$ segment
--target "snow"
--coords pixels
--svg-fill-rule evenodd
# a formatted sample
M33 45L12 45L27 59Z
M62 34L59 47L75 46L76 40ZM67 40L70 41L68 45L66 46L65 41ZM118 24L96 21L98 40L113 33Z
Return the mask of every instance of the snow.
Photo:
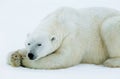
M107 7L116 9L120 10L120 1L118 0L0 0L0 38L1 36L0 43L0 79L120 79L120 68L111 68L105 67L102 65L83 64L82 64L72 67L64 69L54 70L38 70L25 68L21 67L17 67L17 68L9 66L7 63L7 56L9 52L20 48L24 48L24 42L26 38L27 33L28 33L34 30L39 23L41 19L48 15L48 14L52 12L58 8L63 6L67 6L75 8L92 7Z

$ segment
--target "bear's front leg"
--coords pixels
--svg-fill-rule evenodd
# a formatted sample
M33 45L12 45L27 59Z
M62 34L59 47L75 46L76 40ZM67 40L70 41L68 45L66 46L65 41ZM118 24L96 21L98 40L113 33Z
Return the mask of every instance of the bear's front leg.
M28 57L23 58L22 63L24 67L32 68L37 69L57 69L71 67L72 66L80 63L81 59L79 55L74 53L71 51L67 52L69 51L63 51L61 52L55 53L47 56L39 59L37 60L31 60L27 58Z
M22 65L21 61L22 63L22 59L26 54L26 53L25 49L21 49L10 53L8 57L8 64L10 64L12 66L17 67Z
M67 56L66 59L62 57L65 57L60 55L54 54L52 54L52 55L44 57L45 58L41 58L38 60L31 60L26 57L23 58L22 63L24 67L36 69L56 69L68 67L72 65L72 59L67 59Z

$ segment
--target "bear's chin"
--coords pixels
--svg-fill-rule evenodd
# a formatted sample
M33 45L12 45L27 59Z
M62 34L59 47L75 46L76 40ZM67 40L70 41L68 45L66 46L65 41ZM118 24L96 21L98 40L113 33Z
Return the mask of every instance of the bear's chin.
M39 58L33 59L36 61L44 58L49 56L56 53L54 52L56 51L52 52L51 53Z

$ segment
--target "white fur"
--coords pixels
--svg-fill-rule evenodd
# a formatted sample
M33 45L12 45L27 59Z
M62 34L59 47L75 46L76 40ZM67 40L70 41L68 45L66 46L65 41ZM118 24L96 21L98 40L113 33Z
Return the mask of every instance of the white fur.
M34 36L37 42L41 40L43 42L42 43L47 41L48 42L44 48L45 49L40 49L44 51L42 52L37 52L42 54L39 54L36 56L40 56L35 60L29 60L27 57L22 60L22 64L27 67L33 68L50 69L69 67L80 63L87 63L100 64L104 63L105 66L116 67L120 67L120 49L119 51L120 43L120 12L112 9L106 8L86 8L78 10L71 8L61 8L47 16L47 17L43 19L37 29L30 35L31 39L28 36L28 40L32 41L33 43L34 44L35 44L33 40ZM53 37L55 37L55 40L52 44L50 40ZM52 54L50 53L52 53L52 52L56 52ZM51 54L50 56L47 54ZM43 54L46 53L45 55Z

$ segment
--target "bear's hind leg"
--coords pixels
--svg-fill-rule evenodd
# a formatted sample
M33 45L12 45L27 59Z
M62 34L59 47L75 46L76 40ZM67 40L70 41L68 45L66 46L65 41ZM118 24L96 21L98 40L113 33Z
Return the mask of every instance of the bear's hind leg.
M105 66L116 68L114 67L120 67L120 56L119 58L115 57L117 58L111 58L106 60L104 63Z
M116 17L109 18L108 20L104 22L102 27L101 32L103 39L107 48L109 56L109 60L108 58L104 63L105 66L112 67L120 67L120 16L116 16Z

